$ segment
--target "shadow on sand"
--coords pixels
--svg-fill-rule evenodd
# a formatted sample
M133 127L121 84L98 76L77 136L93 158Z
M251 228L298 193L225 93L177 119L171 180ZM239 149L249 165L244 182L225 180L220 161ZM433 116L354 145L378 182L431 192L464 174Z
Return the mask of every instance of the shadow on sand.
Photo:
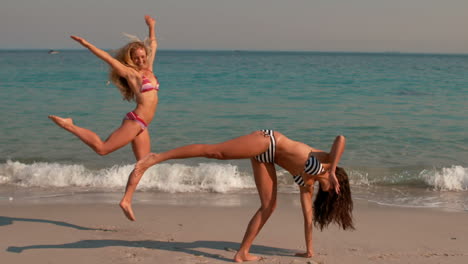
M206 257L232 262L232 260L218 254L213 254L201 251L202 248L208 249L225 250L235 252L234 248L239 248L240 243L221 241L209 241L179 242L156 241L152 240L133 241L121 240L83 240L75 242L63 244L47 245L35 245L20 247L8 247L7 252L20 253L25 250L38 249L90 249L110 247L125 247L140 248L164 250L178 252L183 252L194 255ZM262 246L256 245L252 245L250 252L256 254L282 256L294 256L294 251L286 249Z
M90 228L76 225L61 221L47 220L43 219L25 218L8 217L4 216L0 216L0 226L11 225L15 221L33 222L42 223L54 224L54 225L66 227L75 229L80 230L104 231L108 232L109 231L116 231L114 230L99 228Z
M62 244L55 244L33 245L20 247L10 246L5 250L13 253L20 253L26 250L39 249L92 249L110 247L124 247L154 249L179 252L221 260L231 262L232 260L218 254L213 254L201 251L203 249L211 249L234 252L240 245L239 243L223 241L206 241L202 240L191 242L159 241L153 240L145 240L135 241L108 239L101 239L97 240L83 240L75 242ZM117 231L98 228L90 228L76 225L61 221L57 221L41 219L19 218L0 216L0 226L10 225L15 221L37 222L57 225L80 230L109 231ZM259 245L252 245L250 252L254 254L281 256L294 256L294 251L287 249L263 246Z

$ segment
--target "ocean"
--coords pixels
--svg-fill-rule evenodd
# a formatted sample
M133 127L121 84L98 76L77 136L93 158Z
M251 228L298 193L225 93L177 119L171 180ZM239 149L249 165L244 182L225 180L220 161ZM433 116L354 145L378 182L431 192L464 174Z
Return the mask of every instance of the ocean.
M468 211L468 55L442 54L240 51L181 51L161 50L156 56L155 73L161 82L157 115L149 127L153 153L188 144L221 142L260 129L274 129L294 139L328 151L335 136L341 133L347 137L347 146L340 165L348 171L354 198L391 206L432 207L445 210ZM50 114L73 118L77 125L93 130L104 139L119 126L124 115L135 106L123 100L115 87L108 83L107 65L85 50L63 50L56 54L49 54L44 50L2 50L0 54L0 109L2 113L0 132L0 201L11 203L69 201L76 197L91 201L118 202L135 161L131 148L127 146L107 156L99 156L71 134L59 128L46 117ZM223 161L203 159L167 161L152 167L142 179L135 200L148 202L158 198L188 202L192 194L217 203L226 198L224 206L246 193L256 193L248 160ZM299 193L290 175L277 166L280 193Z

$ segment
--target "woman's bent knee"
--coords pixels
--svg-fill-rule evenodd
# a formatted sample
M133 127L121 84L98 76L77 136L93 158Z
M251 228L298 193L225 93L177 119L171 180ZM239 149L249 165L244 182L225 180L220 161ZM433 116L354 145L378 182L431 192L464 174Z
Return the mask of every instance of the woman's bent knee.
M111 152L101 149L95 149L95 151L98 155L103 156L107 155Z
M96 153L101 156L104 156L109 154L113 151L108 149L107 149L103 147L95 147L93 148Z
M275 211L276 207L276 202L275 202L271 204L266 206L261 206L260 210L264 213L268 215L270 215Z

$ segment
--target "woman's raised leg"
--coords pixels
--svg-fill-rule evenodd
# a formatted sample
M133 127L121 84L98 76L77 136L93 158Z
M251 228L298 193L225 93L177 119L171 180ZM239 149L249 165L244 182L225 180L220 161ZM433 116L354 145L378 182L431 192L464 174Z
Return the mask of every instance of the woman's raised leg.
M256 132L216 144L198 144L188 145L177 148L161 153L150 153L142 159L138 161L132 173L130 174L125 193L120 203L120 205L124 213L130 220L135 221L135 217L131 207L131 202L133 194L141 178L146 170L150 167L161 162L172 159L179 159L199 157L203 157L215 159L240 159L253 157L267 150L269 145L270 140L269 136L265 136L263 132L259 131L254 131Z
M137 123L130 120L124 120L121 126L116 130L103 142L98 135L92 131L75 125L71 118L62 118L57 116L51 115L48 117L53 121L59 126L63 128L78 137L82 141L95 151L98 155L106 155L126 145L132 141L137 135L141 129L141 128Z
M250 221L247 228L240 248L234 257L234 261L239 262L256 260L260 259L260 257L252 255L249 252L254 240L266 222L272 214L276 207L277 195L277 178L274 164L270 163L261 163L254 159L251 160L256 185L260 199L261 205Z
M144 171L151 166L164 161L172 159L181 159L199 157L203 157L213 159L225 160L234 159L244 159L253 157L266 151L269 147L270 137L265 135L260 131L255 131L255 132L220 143L216 144L193 144L180 147L161 153L151 153L137 163L136 170Z

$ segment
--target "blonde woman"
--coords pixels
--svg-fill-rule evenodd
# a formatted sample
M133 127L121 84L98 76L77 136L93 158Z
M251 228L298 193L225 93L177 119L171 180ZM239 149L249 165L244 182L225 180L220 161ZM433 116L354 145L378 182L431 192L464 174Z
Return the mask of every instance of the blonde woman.
M147 127L150 123L155 115L158 103L158 97L159 83L157 78L153 72L153 65L157 48L157 43L155 31L156 20L149 16L145 16L145 20L149 30L149 36L146 44L141 41L134 41L127 44L118 51L115 57L93 45L83 38L75 36L70 37L89 50L95 55L110 65L110 80L117 86L125 100L130 101L135 101L136 105L135 109L124 116L121 126L117 129L104 141L95 133L88 129L80 127L74 124L72 118L64 118L53 115L48 117L58 125L76 136L95 151L98 155L106 155L126 145L131 142L133 151L137 161L150 152L150 137Z

